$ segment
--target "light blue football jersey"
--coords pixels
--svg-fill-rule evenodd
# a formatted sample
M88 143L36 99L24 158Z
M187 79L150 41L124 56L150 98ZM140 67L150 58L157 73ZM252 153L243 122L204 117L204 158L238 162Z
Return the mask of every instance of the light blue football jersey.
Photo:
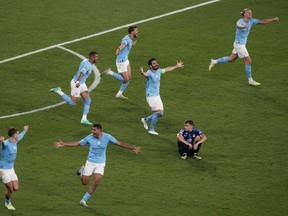
M5 140L1 147L2 148L1 155L0 165L0 169L10 169L14 168L14 161L16 160L17 154L17 143L23 138L26 133L25 129L24 131L19 134L18 140L16 143L12 143L9 139Z
M133 40L128 36L130 35L127 35L122 39L121 44L125 44L126 46L121 50L116 59L116 62L119 63L124 62L128 60L128 56L133 45Z
M160 94L160 85L161 75L165 73L165 69L159 69L155 72L154 72L150 70L147 71L148 74L146 86L146 97L159 96Z
M84 146L85 145L89 145L89 151L87 159L89 162L98 163L105 163L106 159L106 151L108 143L111 142L112 144L116 144L118 142L117 141L112 135L102 132L102 135L100 139L93 136L93 134L90 134L80 141L80 145Z
M76 73L73 78L74 82L76 82L78 78L80 73L83 73L83 75L81 79L80 80L80 84L81 84L85 83L87 78L88 78L92 71L93 66L94 65L90 63L88 59L86 59L82 61L79 67L77 72Z
M248 37L250 30L251 29L253 25L259 24L260 20L258 19L256 19L250 18L248 22L249 23L245 22L243 18L237 21L236 28L236 37L234 43L242 45L246 45ZM243 26L247 25L248 24L248 27L246 28L240 28L242 29L237 28L237 25L241 25Z

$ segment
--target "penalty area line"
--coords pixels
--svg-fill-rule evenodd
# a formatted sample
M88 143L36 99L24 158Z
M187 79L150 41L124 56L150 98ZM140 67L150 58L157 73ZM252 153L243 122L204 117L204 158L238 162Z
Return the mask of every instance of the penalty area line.
M42 111L60 106L66 104L66 102L64 101L61 102L53 105L51 105L41 108L33 110L20 113L13 114L4 116L0 116L0 119L5 119L14 117L18 116L25 115ZM101 78L101 75L97 67L93 64L93 68L92 69L94 73L95 76L94 81L89 88L89 92L90 92L95 89L100 82ZM58 47L58 48L68 52L82 59L83 60L86 58L82 55L69 49L59 46Z

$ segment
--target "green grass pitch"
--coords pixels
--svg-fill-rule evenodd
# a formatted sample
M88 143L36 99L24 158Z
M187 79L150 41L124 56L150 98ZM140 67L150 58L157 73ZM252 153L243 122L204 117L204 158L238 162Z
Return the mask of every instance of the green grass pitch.
M78 141L90 132L90 127L80 125L83 105L82 99L72 108L66 105L35 113L11 118L0 119L0 135L7 135L7 127L14 126L20 129L27 123L31 129L19 144L15 169L20 181L20 190L13 194L12 201L17 210L10 213L4 206L4 185L0 185L0 215L36 215L160 216L217 215L286 215L288 211L287 203L288 199L288 147L287 143L288 121L288 65L286 57L288 51L287 36L288 4L286 0L223 0L218 2L137 25L140 31L137 46L130 52L133 79L125 93L129 101L115 100L120 83L109 76L103 76L99 85L91 94L92 101L89 119L103 125L104 131L112 134L118 139L143 148L142 153L138 155L112 145L108 147L105 174L102 182L88 202L89 208L80 207L79 202L87 189L75 175L75 171L86 161L87 148L71 148L55 149L52 143L60 138L64 141ZM180 9L204 2L204 0L159 0L115 1L88 0L14 1L2 0L0 4L0 61L22 54ZM61 102L60 97L49 93L50 88L60 86L65 92L70 93L69 83L81 60L77 57L60 49L55 48L43 52L0 64L0 116L29 111ZM246 7L252 8L253 17L262 19L278 16L281 22L256 26L250 32L247 47L252 58L252 72L255 80L262 83L259 87L248 87L242 59L230 64L217 65L210 73L208 67L210 59L230 55L235 33L235 23L240 17L239 12ZM183 60L185 67L162 76L161 95L166 113L156 126L159 137L147 134L139 120L151 112L145 100L145 80L139 73L140 65L147 69L147 60L155 56L162 67L174 65L177 60ZM101 55L97 66L101 72L109 66L115 71L115 49L128 29L124 28L113 32L63 46L83 55L96 49ZM186 119L192 119L208 138L200 153L202 161L188 159L184 161L179 159L176 144L176 135ZM88 83L92 83L94 76L90 76Z

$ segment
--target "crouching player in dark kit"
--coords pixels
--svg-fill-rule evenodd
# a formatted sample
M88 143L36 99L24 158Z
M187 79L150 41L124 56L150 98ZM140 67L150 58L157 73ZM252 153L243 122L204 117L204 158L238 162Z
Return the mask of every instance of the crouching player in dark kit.
M183 160L187 158L187 156L193 156L193 158L197 159L201 159L201 158L198 154L199 151L203 142L207 141L207 137L199 130L195 128L194 127L194 122L191 120L187 120L184 124L184 128L180 130L180 131L177 135L177 139L179 154L181 155L181 159L183 159Z

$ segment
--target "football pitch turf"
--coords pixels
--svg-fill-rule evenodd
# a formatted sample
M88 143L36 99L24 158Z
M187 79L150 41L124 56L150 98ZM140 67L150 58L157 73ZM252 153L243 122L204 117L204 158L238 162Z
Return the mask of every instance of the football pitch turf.
M78 204L89 186L82 186L75 172L86 161L88 147L54 149L53 142L60 138L64 141L78 141L90 133L92 128L80 124L84 101L80 100L75 108L64 105L30 114L6 118L1 117L34 110L61 102L61 97L48 92L50 88L61 86L64 92L70 94L70 81L79 66L80 58L59 48L55 48L0 64L0 134L7 137L7 128L13 126L22 131L23 125L28 124L31 128L18 146L18 155L14 166L20 182L20 190L13 194L12 201L17 210L10 213L4 206L4 196L0 194L0 215L74 215L127 216L250 215L287 215L288 187L288 147L287 142L288 122L288 82L286 54L288 50L287 39L288 2L284 0L222 0L217 2L153 20L137 24L140 32L137 44L132 50L129 57L133 79L125 93L129 100L118 100L114 98L121 84L111 77L103 75L100 84L91 93L92 102L88 118L93 122L102 124L104 132L110 133L119 140L142 147L142 152L137 156L129 150L110 145L107 150L107 159L105 173L102 182L88 202L89 208L83 208ZM111 1L89 0L13 1L1 0L0 5L0 61L65 42L202 3L205 0L163 0ZM235 33L235 23L240 17L239 12L246 7L253 9L253 17L261 19L279 16L280 22L254 26L250 32L247 48L252 59L252 77L262 84L258 87L248 86L243 60L228 64L217 65L209 72L210 59L230 55ZM139 74L140 65L147 69L147 60L156 56L160 67L173 66L178 59L184 62L185 67L162 76L161 92L165 113L155 126L159 136L148 135L139 119L151 114L145 98L145 79ZM101 73L110 66L115 71L115 51L121 40L127 33L127 27L115 31L65 45L65 47L85 56L92 50L98 50L100 58L96 65ZM176 143L176 135L186 119L193 119L196 125L208 138L200 152L203 160L180 160ZM94 74L87 79L89 85L94 81ZM5 187L1 184L0 193L4 195Z

